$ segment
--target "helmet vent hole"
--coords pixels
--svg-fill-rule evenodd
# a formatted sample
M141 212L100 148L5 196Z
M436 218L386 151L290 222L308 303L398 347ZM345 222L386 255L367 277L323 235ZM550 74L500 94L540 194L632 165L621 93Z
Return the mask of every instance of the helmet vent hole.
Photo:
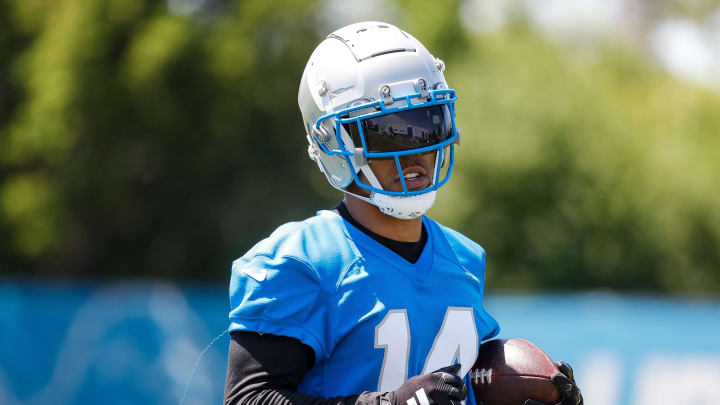
M403 48L398 48L400 49L391 49L375 53L370 56L370 58L371 58L384 55L393 53L411 51Z

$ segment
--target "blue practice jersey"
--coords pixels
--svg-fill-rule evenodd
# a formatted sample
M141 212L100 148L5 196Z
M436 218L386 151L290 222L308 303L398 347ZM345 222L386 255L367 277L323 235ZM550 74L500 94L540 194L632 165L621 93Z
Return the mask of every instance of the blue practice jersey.
M365 391L392 391L411 377L457 363L462 363L461 374L470 388L468 372L476 359L480 343L498 333L498 324L483 308L485 253L481 247L464 236L423 216L423 222L429 238L416 264L409 262L353 226L333 211L322 211L306 221L285 224L233 263L230 287L230 331L253 331L295 338L314 349L315 365L307 372L299 387L300 392L323 397L359 394ZM471 390L465 403L475 404Z

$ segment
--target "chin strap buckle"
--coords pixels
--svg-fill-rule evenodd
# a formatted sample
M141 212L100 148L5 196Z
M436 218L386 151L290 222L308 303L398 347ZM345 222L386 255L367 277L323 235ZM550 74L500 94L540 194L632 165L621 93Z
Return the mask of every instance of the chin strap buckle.
M353 162L356 167L359 167L364 166L368 164L368 162L364 155L364 151L363 148L355 148L353 152Z
M428 90L427 82L422 77L417 79L416 79L413 85L416 92L420 93L421 97L425 98L429 97L429 88Z
M393 103L394 101L391 93L391 89L389 85L385 84L386 85L382 85L379 89L379 93L384 104L389 105Z

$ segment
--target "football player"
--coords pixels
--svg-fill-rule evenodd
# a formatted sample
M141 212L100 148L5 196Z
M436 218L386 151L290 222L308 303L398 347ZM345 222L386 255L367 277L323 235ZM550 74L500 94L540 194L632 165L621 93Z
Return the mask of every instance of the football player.
M468 372L476 360L480 343L498 334L498 323L483 307L485 252L477 243L423 215L433 204L437 189L447 182L453 170L455 146L459 144L459 133L455 125L455 91L449 88L443 75L444 64L411 35L389 24L365 22L347 26L330 34L313 52L301 78L298 99L309 145L308 152L330 184L344 193L344 199L335 207L303 221L284 224L233 263L230 287L230 326L231 338L225 394L225 404L361 404L416 405L476 403L472 395L467 396ZM565 404L582 404L571 374L561 382Z

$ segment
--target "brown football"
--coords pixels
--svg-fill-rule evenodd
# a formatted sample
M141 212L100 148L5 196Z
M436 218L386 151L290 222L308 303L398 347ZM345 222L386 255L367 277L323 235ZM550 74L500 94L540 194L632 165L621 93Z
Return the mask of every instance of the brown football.
M534 344L522 339L510 338L512 339L497 339L485 342L480 346L478 358L470 372L473 392L478 403L482 401L482 405L523 405L527 399L534 399L547 404L556 404L559 400L559 392L550 379L551 375L560 371L549 356Z

